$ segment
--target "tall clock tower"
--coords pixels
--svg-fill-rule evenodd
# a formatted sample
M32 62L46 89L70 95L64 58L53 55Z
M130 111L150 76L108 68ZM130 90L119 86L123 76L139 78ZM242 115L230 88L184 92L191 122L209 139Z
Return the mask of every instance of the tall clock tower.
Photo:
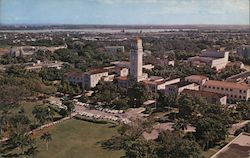
M144 80L143 71L142 73L143 59L143 51L142 40L138 37L136 37L131 44L130 57L130 75L129 73L130 80L134 81L139 82L143 80Z

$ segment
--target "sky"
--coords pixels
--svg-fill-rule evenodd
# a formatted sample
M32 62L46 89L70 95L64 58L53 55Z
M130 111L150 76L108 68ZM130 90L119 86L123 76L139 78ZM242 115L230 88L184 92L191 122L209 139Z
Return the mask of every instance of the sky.
M137 24L153 24L157 25L192 24L231 24L244 25L249 24L249 0L0 0L0 24L108 24L106 25L115 24L120 25L124 24L128 25Z

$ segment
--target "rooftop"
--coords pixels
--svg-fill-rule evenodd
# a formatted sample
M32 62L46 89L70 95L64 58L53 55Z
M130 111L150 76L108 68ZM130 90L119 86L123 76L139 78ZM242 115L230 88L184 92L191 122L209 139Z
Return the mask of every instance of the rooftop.
M69 72L65 74L67 75L66 76L80 77L82 77L84 73L82 72Z
M190 79L199 80L208 79L208 77L200 75L190 75L192 76L188 76L185 78Z
M160 81L164 80L164 78L160 76L150 76L149 79L151 81Z
M195 95L205 97L218 97L216 96L220 97L224 97L226 95L224 95L217 93L205 91L192 90L188 89L184 89L182 92L182 93L187 94Z
M249 158L250 152L250 133L242 133L238 136L224 147L214 155L210 158Z
M101 68L95 68L90 70L86 73L88 74L92 74L90 75L95 74L108 72L108 70Z
M192 84L194 84L186 81L182 81L174 84L169 85L171 86L175 86L179 88L182 87Z
M207 81L203 84L206 86L211 86L222 87L236 89L241 89L246 90L250 89L250 86L246 84L242 83L236 83L224 81L210 80Z
M234 82L237 82L237 78L238 79L244 78L243 79L248 77L249 75L250 77L250 71L247 71L240 73L229 77L225 80L230 80Z

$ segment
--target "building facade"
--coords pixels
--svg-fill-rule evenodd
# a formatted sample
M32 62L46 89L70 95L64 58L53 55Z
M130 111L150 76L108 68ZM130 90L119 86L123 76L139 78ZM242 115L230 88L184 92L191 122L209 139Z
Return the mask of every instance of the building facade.
M207 101L207 103L213 104L217 104L226 105L227 103L227 96L225 95L220 94L212 92L202 91L192 90L188 89L184 89L181 94L185 94L193 96L197 96L201 97Z
M171 94L179 95L184 89L199 90L199 85L198 85L195 83L191 83L184 81L182 81L174 84L166 85L165 90L165 94L168 95L173 95Z
M195 84L203 85L208 79L209 81L209 78L205 76L199 75L193 75L185 77L185 81L192 83L197 83Z
M107 77L109 75L107 70L101 69L95 69L93 70L92 70L88 72L87 71L84 75L83 88L86 89L92 88L96 87L96 86L103 77Z
M225 51L221 51L219 50L215 51L211 51L203 50L200 56L197 56L188 58L188 62L190 65L200 67L204 66L208 66L212 68L213 68L218 71L219 70L223 69L227 66L229 57L229 52Z
M201 86L201 90L206 91L212 92L220 94L225 95L227 96L228 100L233 102L235 101L248 100L250 96L250 86L246 84L235 83L231 82L221 81L212 80L208 80Z

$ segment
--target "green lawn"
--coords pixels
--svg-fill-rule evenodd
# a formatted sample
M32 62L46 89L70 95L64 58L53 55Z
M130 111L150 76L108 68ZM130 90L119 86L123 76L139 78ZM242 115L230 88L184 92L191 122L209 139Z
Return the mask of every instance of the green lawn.
M49 130L52 135L52 140L49 144L49 151L46 151L45 144L46 143L37 138L38 149L39 151L37 158L48 158L50 157L53 158L118 158L123 155L123 151L111 151L103 149L98 142L104 140L111 138L116 132L116 128L109 124L97 124L83 121L74 119L72 119L56 125Z

